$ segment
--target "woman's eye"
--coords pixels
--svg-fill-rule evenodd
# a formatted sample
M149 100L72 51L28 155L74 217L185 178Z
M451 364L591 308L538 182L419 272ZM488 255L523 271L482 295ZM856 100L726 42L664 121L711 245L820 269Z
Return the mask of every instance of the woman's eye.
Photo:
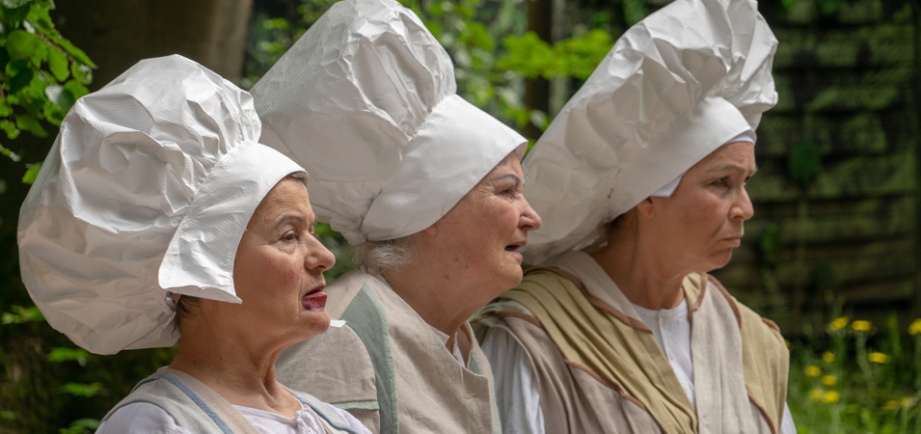
M292 231L292 232L285 233L282 237L282 240L287 242L296 241L298 240L298 236L297 233Z
M728 187L729 185L729 179L724 177L716 180L711 184L718 187Z

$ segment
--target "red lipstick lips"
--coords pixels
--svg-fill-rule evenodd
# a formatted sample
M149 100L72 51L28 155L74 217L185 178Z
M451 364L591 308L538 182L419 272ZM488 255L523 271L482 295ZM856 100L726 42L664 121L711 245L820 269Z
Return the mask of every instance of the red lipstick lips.
M327 300L327 294L323 291L324 287L322 286L306 294L302 299L302 304L305 309L314 312L322 312L325 308Z

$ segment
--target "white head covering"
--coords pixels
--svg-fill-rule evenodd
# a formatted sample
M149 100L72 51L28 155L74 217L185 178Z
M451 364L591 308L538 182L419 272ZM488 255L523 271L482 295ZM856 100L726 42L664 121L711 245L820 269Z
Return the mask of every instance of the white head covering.
M597 240L599 226L614 219L680 176L700 160L736 136L757 129L762 113L777 103L771 68L777 41L752 0L675 0L629 29L547 129L525 161L525 196L542 218L542 227L531 234L524 255L532 263L569 250L582 248Z
M109 354L125 349L171 346L179 334L170 327L175 313L166 303L167 291L240 304L233 285L233 267L237 246L256 207L273 186L292 172L306 179L302 168L275 150L257 143L261 128L249 95L214 73L179 55L141 61L102 89L79 100L64 119L59 134L20 211L18 234L22 277L32 298L54 328L64 333L78 345L94 353Z
M332 6L294 45L252 89L264 127L263 141L303 164L311 173L310 196L319 220L327 221L353 245L402 237L419 232L439 220L447 212L504 158L514 151L523 152L524 138L497 120L457 96L452 64L448 55L414 13L392 0L345 0Z

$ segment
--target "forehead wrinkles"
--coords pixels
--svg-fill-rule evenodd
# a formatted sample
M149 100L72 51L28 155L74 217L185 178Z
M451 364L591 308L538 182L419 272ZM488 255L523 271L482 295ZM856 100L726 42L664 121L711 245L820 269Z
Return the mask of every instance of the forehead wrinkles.
M754 145L743 142L738 142L725 145L719 148L699 162L696 166L701 168L708 172L728 168L740 168L744 170L755 169Z
M308 195L306 188L298 181L283 180L272 189L265 197L257 208L251 223L258 221L268 229L274 228L279 218L283 215L294 215L299 217L302 221L308 219L309 209Z

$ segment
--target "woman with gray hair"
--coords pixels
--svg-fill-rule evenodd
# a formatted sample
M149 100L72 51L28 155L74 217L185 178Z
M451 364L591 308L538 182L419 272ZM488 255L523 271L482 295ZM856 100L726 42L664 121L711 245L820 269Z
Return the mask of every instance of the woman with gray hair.
M198 64L178 55L141 61L99 91L80 98L62 122L61 131L21 209L18 231L22 276L27 289L50 325L90 352L108 355L126 349L169 347L178 342L178 354L171 364L145 379L102 420L98 433L368 433L367 429L347 413L306 394L293 393L274 379L274 363L281 349L324 332L330 326L322 272L335 264L332 254L312 235L314 217L307 191L307 173L289 158L257 142L261 129L250 95ZM325 363L325 354L314 354L311 363Z
M327 221L355 247L360 269L341 277L330 286L329 314L347 321L345 326L283 353L277 364L279 378L291 388L307 391L352 413L376 431L387 433L487 433L500 431L489 368L466 320L501 292L517 284L522 277L520 248L526 244L528 232L540 227L540 220L523 196L520 162L527 140L457 96L452 64L447 54L414 13L391 0L346 0L333 5L253 88L256 105L266 127L262 140L305 165L311 173L310 194L320 221ZM310 354L327 354L332 363L312 364Z
M792 433L796 430L785 403L790 354L777 327L734 299L708 272L724 267L742 241L744 224L754 213L745 183L756 172L754 140L761 115L778 101L770 67L778 43L752 0L675 0L628 30L549 127L525 162L526 193L546 221L524 253L532 265L522 283L485 309L476 326L493 369L507 433Z

